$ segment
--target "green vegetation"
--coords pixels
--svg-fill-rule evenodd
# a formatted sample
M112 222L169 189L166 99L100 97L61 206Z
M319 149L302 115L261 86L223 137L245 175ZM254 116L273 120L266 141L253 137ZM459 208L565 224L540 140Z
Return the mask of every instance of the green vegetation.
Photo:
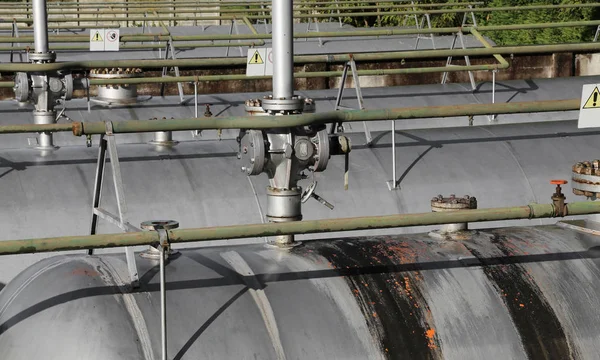
M484 13L476 13L477 25L499 25L560 22L592 20L600 20L600 7L595 8L575 8L543 10L499 11ZM484 34L500 45L547 44L592 41L596 30L596 26L587 27L507 31L489 31ZM415 26L415 15L385 15L386 12L398 12L404 9L383 8L381 16L347 17L341 18L344 23L359 27L382 26ZM548 5L597 3L598 0L482 0L485 4L477 7L498 7L536 5ZM463 13L449 13L445 14L431 14L432 27L447 27L460 26L463 19ZM466 0L419 0L420 4L445 3L457 3L456 8L464 7L459 4ZM335 5L318 5L319 0L315 0L313 7L330 10L335 17ZM383 2L371 2L356 4L358 6L364 6L387 3ZM373 9L358 9L351 12L373 12Z

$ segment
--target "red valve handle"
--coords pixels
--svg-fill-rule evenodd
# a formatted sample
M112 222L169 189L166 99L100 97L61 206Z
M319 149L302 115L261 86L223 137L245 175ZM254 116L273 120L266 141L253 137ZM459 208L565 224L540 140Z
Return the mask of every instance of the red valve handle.
M554 185L563 185L569 183L565 180L551 180L550 183Z

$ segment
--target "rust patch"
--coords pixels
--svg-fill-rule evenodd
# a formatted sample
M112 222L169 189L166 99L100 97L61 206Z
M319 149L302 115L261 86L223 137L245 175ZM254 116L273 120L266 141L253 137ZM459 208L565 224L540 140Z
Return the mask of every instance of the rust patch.
M526 268L518 264L491 264L485 258L491 254L483 254L465 244L467 248L482 263L484 273L501 297L509 312L522 341L523 346L529 359L570 359L574 358L563 328L554 311ZM497 235L491 241L507 259L513 256L520 256L524 255L515 244L511 243L505 236Z
M74 269L71 273L71 275L78 275L94 277L100 276L100 273L94 270L83 268L76 268L78 269Z
M423 280L416 262L425 260L427 245L420 243L407 243L382 237L374 240L352 241L344 240L329 242L311 242L291 251L318 253L327 259L332 269L336 269L346 280L358 304L375 339L379 339L381 352L387 359L437 359L442 358L438 336L434 328L431 312L421 290ZM415 266L414 270L401 271L396 267L402 264Z
M75 136L81 136L83 133L83 123L81 122L74 122L72 125L72 131Z

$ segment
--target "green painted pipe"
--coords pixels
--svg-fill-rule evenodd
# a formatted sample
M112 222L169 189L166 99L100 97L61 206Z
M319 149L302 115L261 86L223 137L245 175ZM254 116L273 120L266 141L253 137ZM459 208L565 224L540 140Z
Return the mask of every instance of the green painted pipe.
M271 75L257 76L248 76L244 74L225 74L221 75L185 76L127 78L119 79L90 79L90 84L95 85L113 85L136 84L169 83L212 81L258 80L265 79L272 79ZM505 69L509 67L509 63L500 56L501 64L458 66L423 67L394 69L357 70L358 76L376 76L406 74L441 73L446 72L477 71L485 71ZM343 71L323 71L319 72L298 72L293 74L293 78L300 78L339 77L343 75ZM350 72L346 76L353 76Z
M126 133L215 129L261 129L284 128L339 122L352 122L394 120L483 115L578 110L580 103L579 99L566 100L486 104L473 104L431 107L399 108L369 110L337 111L310 114L270 117L226 117L156 120L149 121L135 120L113 122L114 133ZM74 135L104 134L106 130L104 122L84 122L82 123L72 123ZM4 126L0 126L0 133L2 133Z
M291 235L379 229L475 222L549 218L557 217L555 206L551 204L532 204L527 206L466 210L451 212L436 212L379 216L298 221L294 222L240 225L187 229L176 229L168 230L168 239L171 244L284 235ZM103 248L144 245L154 245L160 242L158 231L63 237L0 241L0 255ZM600 202L589 201L566 204L568 215L584 215L600 213Z
M445 9L441 10L394 11L385 12L385 16L410 15L441 14L475 12L515 11L525 11L576 8L589 8L600 7L600 3L590 3L588 4L575 4L541 5L520 6L504 7L480 8ZM113 20L108 22L119 21L168 21L173 20L182 21L205 20L233 20L237 17L229 15L221 16L190 16L168 17L164 16L144 17L128 17L121 20ZM294 14L294 19L310 19L322 18L339 17L355 17L382 16L381 12L336 13L332 14ZM100 19L93 17L82 17L78 18L48 18L48 22L95 22ZM270 19L271 15L246 15L250 19L257 20ZM14 18L9 20L11 20L23 23L33 23L33 18Z
M249 116L156 120L133 120L113 122L114 133L138 133L143 132L224 129L263 129L284 128L338 122L351 122L393 120L435 118L484 115L564 111L579 110L580 99L563 100L506 103L486 104L469 104L445 106L404 108L369 110L335 111L311 114L270 117L255 117ZM105 134L105 122L75 122L68 124L36 124L14 125L0 125L0 134L47 132L65 132L72 131L75 136L101 134Z
M446 28L422 29L396 29L362 30L326 32L315 32L295 33L293 38L324 38L347 37L382 36L412 35L421 34L452 34L461 31L469 33L474 27L448 27ZM475 28L479 31L517 30L555 28L597 26L600 25L600 20L591 20L589 21L565 22L552 23L524 24L489 26L480 26ZM192 35L172 36L173 42L198 41L235 40L271 39L271 34L260 34L258 32L251 34L228 34ZM124 35L120 37L120 42L165 41L169 40L170 35L163 33L159 34L146 34ZM49 36L49 42L53 43L74 42L89 42L89 35L70 35L62 36ZM0 36L0 43L22 43L33 42L33 36L28 36L18 37ZM247 18L241 19L250 22Z
M113 9L113 6L106 6L102 8L101 16L109 14L116 15L145 14L150 11L163 14L192 13L211 13L230 14L253 13L271 13L270 7L263 8L254 8L232 9L225 7L218 8L205 6L202 10L198 9L193 6L177 5L166 5L161 7L156 7L152 6L147 9L131 10L133 9L113 10L107 10L106 7ZM469 4L465 3L446 3L444 4L422 4L414 5L410 4L382 5L368 5L342 6L329 8L311 7L295 7L293 12L336 11L375 9L384 10L392 9L417 8L431 8L452 7L465 6ZM88 7L93 10L82 11L74 9L70 11L58 10L49 10L47 15L58 15L62 16L69 15L94 15L98 14L98 8ZM25 12L5 11L0 11L0 16L24 16L34 13L30 10Z
M59 3L51 2L46 3L49 9L60 7L61 8L167 8L180 7L184 8L188 7L195 8L214 8L216 7L225 8L237 6L263 6L267 7L271 5L271 1L226 2L205 2L176 1L172 2L131 2L127 4L104 2L106 3L83 2L79 3L71 2L63 2ZM316 6L330 5L335 5L329 8L323 8L323 10L336 10L338 6L342 5L363 4L365 1L346 1L340 0L338 1L320 2L316 3L311 1L294 1L294 6L308 6L312 8L321 9ZM485 2L460 2L456 3L424 4L404 4L401 6L414 7L435 7L458 6L470 6L483 5ZM30 9L32 5L20 3L10 4L2 2L0 5L0 9ZM397 1L383 1L378 2L380 7L385 7L385 4L394 5ZM264 9L254 9L258 12Z
M542 45L498 47L491 48L457 49L411 51L376 53L336 55L303 55L294 57L294 64L321 63L342 63L348 61L351 56L357 61L389 61L407 59L440 58L451 56L488 56L492 55L552 53L565 52L587 52L600 50L600 42L593 43ZM16 72L53 71L73 69L86 69L119 67L124 68L132 67L143 68L157 68L178 66L182 68L199 67L210 67L246 65L246 58L209 58L205 59L148 60L97 60L40 64L18 63L6 63L0 64L0 72L10 73Z

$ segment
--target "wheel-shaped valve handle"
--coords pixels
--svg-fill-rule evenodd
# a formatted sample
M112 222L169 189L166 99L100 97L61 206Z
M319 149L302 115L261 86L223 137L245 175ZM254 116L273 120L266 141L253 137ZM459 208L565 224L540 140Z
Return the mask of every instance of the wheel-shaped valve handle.
M564 185L568 183L568 181L564 180L551 180L550 183L554 185Z

